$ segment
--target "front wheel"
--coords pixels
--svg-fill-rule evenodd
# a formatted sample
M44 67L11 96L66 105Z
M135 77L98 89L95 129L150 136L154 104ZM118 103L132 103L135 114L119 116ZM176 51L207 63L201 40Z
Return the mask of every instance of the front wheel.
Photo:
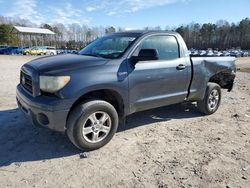
M82 150L94 150L99 148L103 146L109 142L112 138L117 130L118 126L118 115L114 107L109 103L105 101L101 100L92 100L79 105L74 108L70 114L68 119L67 126L67 134L71 142L77 147Z
M197 106L199 110L200 111L205 114L208 115L212 114L216 112L220 105L221 99L221 88L218 84L214 83L208 83L206 90L205 96L203 100L197 102Z

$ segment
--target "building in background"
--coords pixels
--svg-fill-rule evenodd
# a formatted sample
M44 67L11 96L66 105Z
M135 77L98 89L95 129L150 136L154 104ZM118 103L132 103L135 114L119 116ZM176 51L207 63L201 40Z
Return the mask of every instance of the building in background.
M55 36L56 36L54 32L48 29L41 28L23 27L17 26L13 26L11 33L15 35L19 38L19 46L23 47L28 46L55 46L56 42L55 41Z

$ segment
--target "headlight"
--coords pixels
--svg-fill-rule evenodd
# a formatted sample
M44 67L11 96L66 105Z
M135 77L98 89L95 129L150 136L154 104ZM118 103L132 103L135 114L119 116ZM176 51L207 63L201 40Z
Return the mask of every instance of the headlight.
M45 92L54 93L66 86L66 85L70 80L70 76L40 76L40 89Z

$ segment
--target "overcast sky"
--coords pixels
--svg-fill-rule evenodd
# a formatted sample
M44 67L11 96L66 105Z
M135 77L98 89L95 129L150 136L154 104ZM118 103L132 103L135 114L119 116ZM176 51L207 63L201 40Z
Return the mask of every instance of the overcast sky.
M218 20L222 19L231 22L238 22L242 19L248 17L250 18L250 0L0 0L0 15L7 16L18 17L28 19L37 24L44 23L51 23L58 22L66 24L74 23L85 24L92 26L100 26L98 25L108 26L112 25L118 27L138 29L148 26L160 26L164 28L167 26L178 26L182 24L187 24L191 22L197 22L199 23L210 22L214 23Z

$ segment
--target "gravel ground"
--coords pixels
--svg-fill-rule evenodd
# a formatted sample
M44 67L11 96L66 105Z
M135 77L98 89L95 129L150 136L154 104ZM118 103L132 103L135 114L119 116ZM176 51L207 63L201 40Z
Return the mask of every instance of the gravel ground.
M139 187L241 187L250 188L250 82L250 58L243 58L236 60L241 72L237 73L236 83L233 92L223 91L222 105L216 114L209 116L203 116L197 112L194 105L186 104L174 105L138 113L129 117L126 127L121 128L109 144L98 150L86 153L86 158L69 142L66 136L45 129L35 128L28 122L17 108L15 100L15 88L19 79L19 71L22 64L34 58L29 56L0 56L0 166L0 187L7 187Z

